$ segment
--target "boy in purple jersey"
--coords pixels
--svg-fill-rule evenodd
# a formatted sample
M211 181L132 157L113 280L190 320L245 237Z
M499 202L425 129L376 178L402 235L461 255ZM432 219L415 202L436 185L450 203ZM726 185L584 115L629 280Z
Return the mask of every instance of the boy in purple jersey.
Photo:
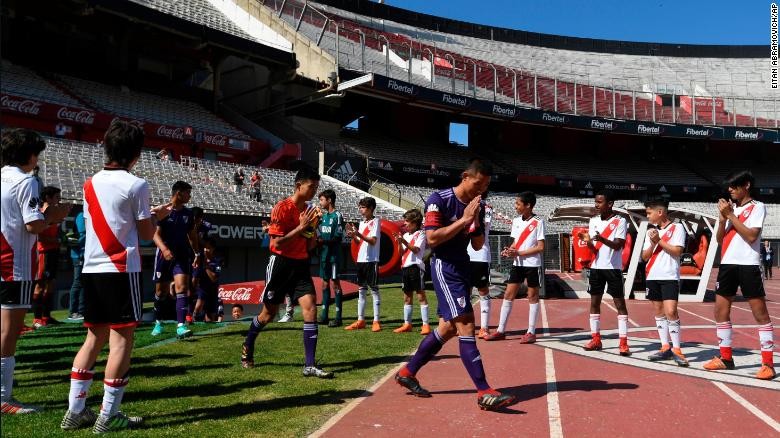
M473 310L470 301L470 259L467 252L469 242L478 251L484 243L484 207L480 195L487 190L493 172L489 165L473 158L463 173L461 183L456 187L434 192L426 203L425 228L429 245L432 249L431 266L433 284L438 300L439 326L422 341L417 351L408 363L394 376L397 382L417 397L431 397L430 392L421 387L415 376L419 370L437 354L445 343L457 334L459 338L461 360L477 389L479 408L486 410L495 410L508 405L515 401L513 396L501 393L491 388L486 379L482 362L476 342Z
M222 269L222 259L216 255L216 240L212 237L207 237L201 241L203 250L203 259L202 264L198 269L199 275L197 287L195 288L196 302L194 310L194 316L197 321L202 321L213 322L217 321L219 279Z
M177 338L192 337L192 333L185 324L187 314L189 309L188 298L192 268L199 266L202 255L199 249L198 237L192 210L184 206L190 201L192 185L182 181L178 181L172 185L171 214L165 219L157 224L154 240L157 248L153 280L156 284L155 297L155 315L156 323L151 335L157 336L162 333L159 302L167 297L166 286L173 280L176 294Z

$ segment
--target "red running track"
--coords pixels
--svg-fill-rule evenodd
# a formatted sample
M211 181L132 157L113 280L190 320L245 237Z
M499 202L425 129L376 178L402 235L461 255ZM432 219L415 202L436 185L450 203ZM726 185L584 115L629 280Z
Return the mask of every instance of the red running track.
M454 436L570 436L574 437L605 436L656 436L660 434L674 434L680 436L727 436L780 437L780 381L764 382L750 378L756 369L757 355L745 350L759 350L756 328L734 328L735 358L744 380L754 386L716 381L695 362L689 370L664 364L657 369L642 368L647 361L637 358L639 351L631 358L621 358L609 351L594 353L589 357L556 349L557 339L566 339L578 349L588 337L588 300L546 300L543 305L550 330L534 345L517 344L516 339L527 325L527 300L517 300L507 327L507 341L492 342L478 341L488 380L494 387L517 395L518 402L501 412L488 412L477 409L475 390L460 361L457 340L451 340L436 358L420 371L418 378L433 394L433 398L421 399L410 396L388 374L364 397L353 401L314 435L332 437L352 436L391 437L412 434L433 434ZM713 316L713 303L681 303L683 350L698 348L697 358L703 361L717 353ZM657 339L650 302L629 300L630 327L647 327L628 333L633 344L647 344L645 354L656 347ZM780 279L766 281L768 305L776 326L775 339L780 338ZM756 325L746 302L736 302L731 321L736 325ZM616 311L602 304L602 332L617 328ZM492 300L491 325L497 324L501 300ZM397 336L416 336L408 333Z

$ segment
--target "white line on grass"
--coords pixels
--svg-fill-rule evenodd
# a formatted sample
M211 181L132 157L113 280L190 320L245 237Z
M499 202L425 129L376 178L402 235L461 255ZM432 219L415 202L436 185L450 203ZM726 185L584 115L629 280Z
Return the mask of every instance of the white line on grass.
M545 348L545 358L547 402L550 433L550 438L559 438L563 437L560 408L554 363L553 352L551 348ZM543 330L543 336L549 336L549 328L545 304L543 299L540 304L541 309Z
M738 394L726 385L720 382L711 382L717 387L742 406L747 410L763 421L777 432L780 432L780 424L775 420Z

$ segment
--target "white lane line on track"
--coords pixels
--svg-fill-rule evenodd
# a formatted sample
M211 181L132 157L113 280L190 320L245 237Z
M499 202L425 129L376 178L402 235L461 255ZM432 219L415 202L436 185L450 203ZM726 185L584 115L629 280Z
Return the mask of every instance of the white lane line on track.
M764 422L776 431L780 433L780 424L753 404L749 402L722 382L711 382L717 387L726 394L746 409Z
M678 310L697 317L716 325L716 321L705 317L693 312L683 308L683 307L678 306Z
M556 378L553 355L553 350L549 348L545 348L546 391L550 434L550 438L563 438L561 417ZM543 336L549 336L549 328L545 303L542 299L540 303L542 318Z
M607 302L601 302L608 307L616 313L618 313L617 309L612 305ZM630 318L628 318L628 322L634 326L635 327L640 327L640 325Z
M743 308L735 305L732 305L732 309L735 309L750 313L752 314L752 310ZM780 322L780 318L773 316L771 314L769 315L771 319L779 320Z

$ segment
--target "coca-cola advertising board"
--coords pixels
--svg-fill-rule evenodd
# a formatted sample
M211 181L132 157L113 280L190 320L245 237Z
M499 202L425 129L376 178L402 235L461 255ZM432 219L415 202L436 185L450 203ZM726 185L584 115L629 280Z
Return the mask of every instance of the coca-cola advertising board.
M260 298L264 285L264 281L258 281L254 282L235 283L220 285L218 293L218 298L226 304L234 304L251 305L260 303Z

